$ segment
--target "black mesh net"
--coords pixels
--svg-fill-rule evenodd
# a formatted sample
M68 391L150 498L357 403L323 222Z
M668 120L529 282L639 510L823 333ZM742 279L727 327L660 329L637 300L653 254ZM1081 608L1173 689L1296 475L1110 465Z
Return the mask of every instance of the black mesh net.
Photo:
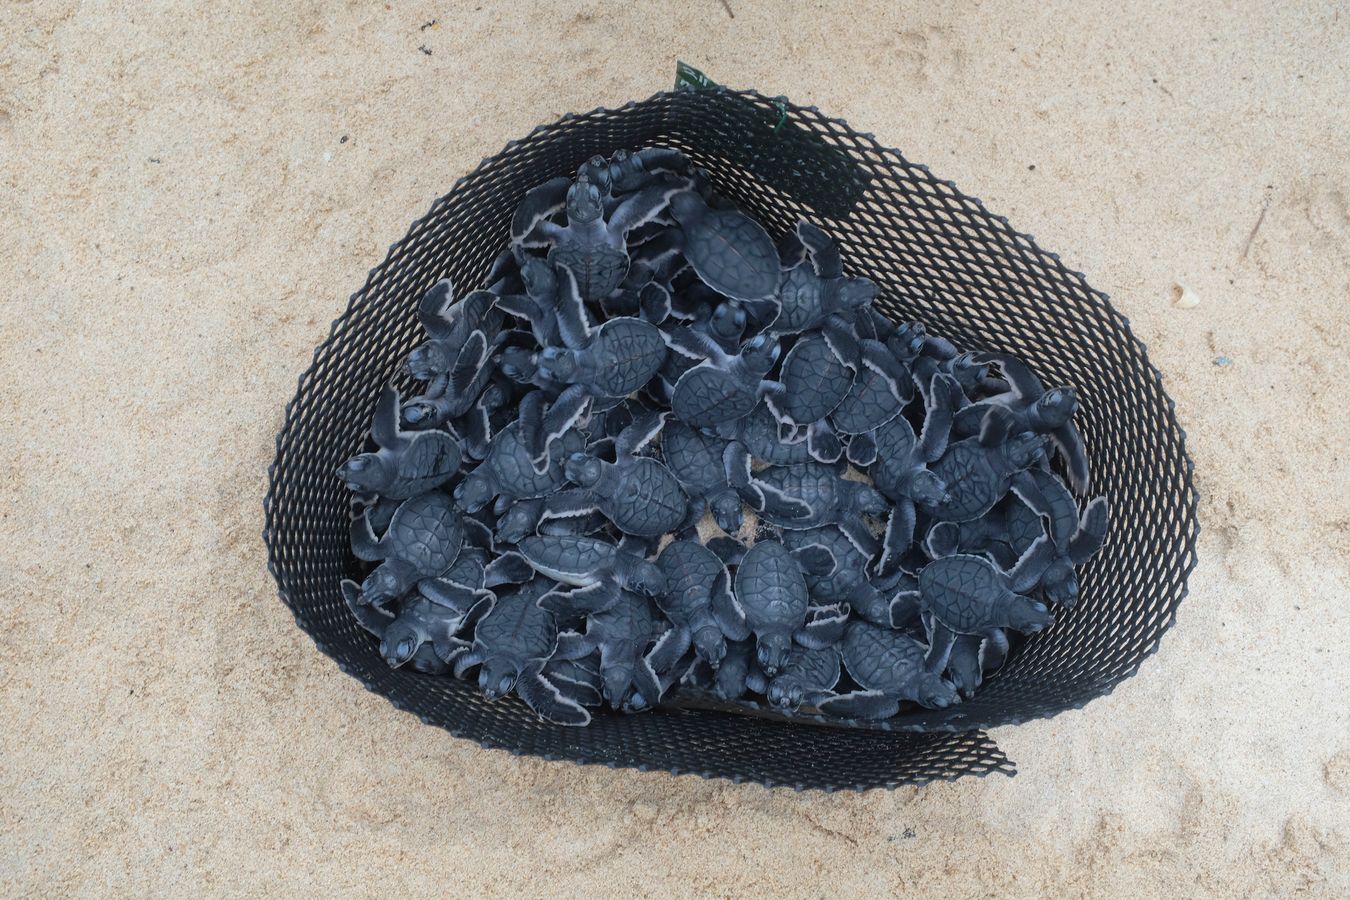
M398 707L481 745L552 758L829 790L910 784L1013 769L982 730L1080 707L1132 675L1172 622L1195 560L1196 499L1183 437L1158 374L1124 318L1077 274L972 198L840 121L748 91L660 93L644 102L567 117L509 145L454 186L371 273L301 379L280 434L266 507L265 539L281 595L300 625L339 666ZM675 146L707 171L718 188L779 236L802 217L816 221L838 241L849 273L869 276L880 285L877 307L897 321L917 318L964 348L1008 351L1023 357L1046 382L1075 386L1082 406L1077 420L1092 461L1093 492L1109 495L1113 522L1103 550L1081 572L1081 601L1050 630L1026 642L971 700L949 709L901 715L883 730L823 727L702 710L665 710L634 716L601 713L586 729L546 725L515 699L488 702L469 683L388 668L342 602L339 579L361 576L348 544L348 494L333 469L362 447L377 392L392 379L407 392L398 364L422 338L414 309L435 281L448 276L462 289L477 287L508 238L510 217L527 188L556 175L570 175L590 156L646 146Z

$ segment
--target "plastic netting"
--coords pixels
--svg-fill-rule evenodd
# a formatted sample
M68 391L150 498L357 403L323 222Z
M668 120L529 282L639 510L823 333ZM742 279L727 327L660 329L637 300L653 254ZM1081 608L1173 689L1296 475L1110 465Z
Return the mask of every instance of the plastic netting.
M514 142L453 186L371 272L304 374L278 439L266 509L265 541L280 594L299 624L340 667L396 706L481 745L544 757L828 790L914 784L1014 768L982 730L1078 708L1134 674L1171 624L1195 561L1196 497L1182 433L1155 369L1124 318L1078 274L952 185L836 119L751 92L720 91L661 93L643 102L566 117ZM1024 643L971 700L946 710L902 714L883 730L824 727L700 710L664 710L633 716L602 713L585 729L546 725L517 700L484 701L473 684L389 668L344 605L338 582L361 573L348 545L349 498L333 469L362 447L377 392L392 380L408 391L398 365L422 337L415 313L418 300L439 279L449 276L461 291L478 285L508 238L510 216L529 187L556 175L570 175L590 156L646 146L676 146L707 171L717 187L778 236L803 217L817 222L839 242L847 270L879 283L877 307L897 321L917 318L963 348L1008 351L1023 357L1048 384L1072 384L1082 403L1077 421L1092 462L1093 492L1109 495L1113 520L1104 548L1081 574L1081 601L1049 630Z

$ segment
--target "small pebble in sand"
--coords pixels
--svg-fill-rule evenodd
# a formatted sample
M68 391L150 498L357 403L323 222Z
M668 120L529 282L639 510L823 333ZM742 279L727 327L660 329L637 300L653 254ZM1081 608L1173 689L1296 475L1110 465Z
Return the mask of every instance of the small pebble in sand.
M1213 364L1220 367L1226 367L1231 365L1233 361L1230 357L1224 356L1220 356L1213 359Z
M1196 307L1200 304L1200 299L1194 291L1180 282L1176 282L1172 288L1173 298L1173 306L1179 309L1190 309Z

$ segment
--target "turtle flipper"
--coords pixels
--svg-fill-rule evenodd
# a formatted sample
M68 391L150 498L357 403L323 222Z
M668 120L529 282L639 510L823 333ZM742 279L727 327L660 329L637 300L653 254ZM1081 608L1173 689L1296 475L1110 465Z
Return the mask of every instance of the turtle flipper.
M633 669L631 694L624 704L625 710L646 710L659 703L664 692L661 682L650 661L646 658L638 659Z
M1072 422L1068 422L1051 432L1049 436L1054 448L1064 460L1069 481L1074 490L1081 495L1087 494L1091 483L1089 462L1077 428Z
M360 585L349 579L343 579L340 586L344 600L360 626L377 638L382 638L387 625L395 619L394 615L369 604L362 603Z
M543 426L544 408L544 397L542 391L532 391L524 396L518 405L517 436L522 446L528 451L535 472L540 473L547 471L549 461Z
M952 376L941 373L933 378L926 399L924 424L918 439L917 449L925 463L935 462L946 450L950 439L953 421L955 398L963 396L960 386Z
M381 393L377 401L371 425L371 435L381 448L400 450L407 446L409 439L401 435L399 430L400 408L400 400L398 390L392 387L386 387Z
M565 592L557 590L551 591L538 599L538 606L563 618L586 615L604 611L612 607L620 597L620 586L613 578L605 578L595 584Z
M731 566L739 565L747 550L745 546L731 537L723 536L717 536L706 542L706 547L717 555L724 565ZM744 618L744 610L737 604L741 618Z
M1023 593L1034 589L1047 569L1054 560L1057 554L1054 543L1044 535L1035 540L1022 554L1013 568L1008 574L1013 592Z
M832 464L838 461L843 454L843 446L840 440L828 423L822 420L807 427L806 436L808 452L816 461L828 464Z
M447 393L456 399L451 408L451 418L464 413L477 399L474 387L488 360L489 350L486 335L480 330L473 330L466 339L458 354L449 374L449 382Z
M857 515L850 515L843 518L836 524L840 531L853 547L865 560L865 567L870 565L879 548L875 538L862 520Z
M931 625L931 631L929 635L929 649L924 660L925 671L935 674L941 674L946 667L957 637L956 633L943 624L934 617L931 621L925 623Z
M849 623L850 607L848 603L838 603L833 605L812 607L808 610L806 623L794 633L794 638L798 644L809 649L822 650L837 644L842 637Z
M565 345L571 349L579 349L587 345L592 335L591 325L576 275L571 269L564 265L558 265L558 297L557 312L559 332Z
M445 339L453 335L452 327L453 321L450 311L456 303L452 280L445 278L437 282L423 297L419 304L417 313L420 324L433 339Z
M497 297L496 306L505 312L529 324L533 327L540 321L543 315L543 311L535 300L526 294L506 294Z
M871 720L887 719L895 715L899 710L899 702L879 691L856 691L824 698L817 704L817 708L822 714L837 718Z
M639 415L619 433L615 440L615 456L619 460L639 453L653 440L659 435L665 423L666 414L652 412Z
M861 354L861 347L851 325L838 314L829 316L821 326L821 333L829 349L842 365L857 372L860 366Z
M937 559L953 555L959 552L961 532L959 524L950 522L938 522L931 527L924 542L926 551L931 558Z
M666 334L666 341L671 350L680 355L702 363L706 361L712 365L725 368L732 360L713 339L706 333L685 327L674 330Z
M666 209L672 196L688 190L689 184L686 179L674 179L668 183L649 186L628 197L613 211L608 221L608 226L612 234L625 235L630 231L652 221Z
M357 558L367 562L373 562L380 561L384 556L372 529L369 517L369 510L366 510L351 522L350 541L353 553Z
M564 695L555 684L543 674L542 662L533 662L523 670L515 686L516 693L542 720L554 724L572 726L586 726L590 721L590 713L577 701Z
M982 670L987 673L997 670L1005 663L1009 648L1009 643L1005 631L996 627L986 634L980 648L979 656Z
M791 553L804 573L824 577L831 575L837 570L837 560L834 554L827 546L817 543L812 543L793 549Z
M596 641L587 635L573 630L567 630L559 633L555 653L556 658L566 660L579 660L591 654L595 649L597 645Z
M883 576L894 574L900 569L902 559L912 543L916 519L916 511L913 501L903 497L893 508L884 535L881 555L876 566L876 575Z
M1069 543L1068 554L1074 565L1081 566L1099 551L1104 542L1109 525L1109 510L1107 497L1101 496L1092 500L1084 510L1078 530Z
M521 554L515 551L508 551L495 558L484 569L484 585L489 588L505 584L521 584L530 580L536 574Z
M995 447L1005 442L1017 424L1014 416L1005 406L992 404L982 419L978 440L980 445L986 447Z
M917 591L899 591L891 599L889 605L891 628L904 629L910 627L919 619L921 606L921 594Z
M559 176L529 190L514 213L511 225L511 239L513 244L520 247L546 247L549 241L536 232L543 230L538 227L563 209L571 180L565 176Z
M857 467L864 468L876 462L878 455L878 450L875 438L872 433L865 433L851 436L846 446L846 455L848 462Z
M417 589L422 596L436 605L451 610L463 617L487 597L493 596L488 592L475 589L444 578L428 578L419 582Z
M594 495L590 491L578 489L558 491L546 498L543 512L541 516L541 523L549 519L564 518L572 518L587 515L597 511Z
M1052 474L1034 468L1019 473L1012 481L1011 490L1033 511L1039 515L1048 517L1050 522L1050 535L1056 547L1062 551L1066 550L1079 526L1078 511L1072 496L1059 479Z
M658 283L652 282L644 286L639 293L639 302L641 317L652 324L659 325L667 320L671 313L672 304L670 291Z
M717 574L711 589L711 603L713 615L724 635L731 640L736 641L746 640L750 635L751 631L746 619L746 613L731 589L730 577L725 567Z
M799 220L796 229L797 237L809 258L816 276L823 279L842 277L842 261L837 245L821 228L805 220Z
M688 650L691 643L691 636L688 629L678 626L672 626L659 637L645 656L646 661L655 672L664 672L672 670Z
M972 357L976 363L982 365L997 364L1014 397L1019 400L1033 400L1045 393L1044 385L1025 363L1014 356L1004 353L989 352L976 354Z

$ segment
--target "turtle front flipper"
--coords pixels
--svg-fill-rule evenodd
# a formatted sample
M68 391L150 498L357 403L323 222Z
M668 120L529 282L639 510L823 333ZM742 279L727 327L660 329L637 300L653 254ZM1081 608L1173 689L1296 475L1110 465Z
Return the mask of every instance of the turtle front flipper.
M865 468L871 465L877 460L878 452L877 444L874 435L870 433L851 435L846 446L846 457L849 463L859 468Z
M343 579L340 586L344 600L360 626L371 634L378 638L382 638L386 628L395 618L393 614L363 602L359 584L349 579Z
M732 591L729 573L724 569L715 577L711 590L711 609L719 627L726 637L734 641L743 641L749 638L751 631L746 619L746 613Z
M397 389L390 387L385 387L378 398L371 424L371 435L381 448L397 451L405 449L410 441L400 433L400 398Z
M574 350L585 347L591 339L593 331L576 274L567 265L558 265L558 299L557 314L559 333L567 347Z
M522 584L530 580L535 574L533 569L519 552L510 551L502 554L487 564L484 570L484 586L489 588L505 584Z
M950 655L957 639L957 634L934 617L931 622L931 632L929 636L929 649L924 658L924 667L927 672L940 675L947 667Z
M879 691L858 691L826 697L817 703L817 708L822 714L837 718L867 720L884 720L899 713L899 701Z
M958 398L964 397L960 387L953 377L944 373L935 376L926 399L924 424L917 440L917 452L925 463L935 462L946 451L952 432L954 409Z
M916 511L913 501L902 497L894 506L888 520L883 539L881 555L875 567L875 573L880 576L887 576L899 571L902 559L912 543L916 521Z
M563 619L572 618L604 611L614 606L620 596L620 586L615 579L607 577L592 585L567 591L553 590L538 599L538 605Z
M579 702L565 695L543 672L543 663L535 660L523 670L515 686L516 693L542 720L554 724L579 727L589 724L591 715Z
M1103 544L1109 527L1109 508L1106 496L1101 496L1092 500L1084 510L1078 530L1069 543L1068 554L1074 566L1081 566L1099 551Z
M914 626L920 619L922 607L922 597L919 591L907 590L895 593L889 603L889 610L890 626L895 629L905 630Z
M1055 449L1064 461L1069 481L1074 490L1081 495L1087 494L1090 489L1091 480L1089 462L1077 428L1071 421L1052 431L1049 436Z
M511 241L514 246L522 248L540 248L549 246L549 229L540 228L548 219L563 209L571 182L566 176L559 176L530 189L514 213L511 225Z
M367 562L376 562L384 559L384 551L377 540L370 523L369 510L366 510L352 521L350 531L350 542L353 553L357 558Z
M794 633L794 638L799 645L813 650L823 650L833 646L839 642L848 626L851 607L847 602L822 606L809 607L805 624Z

